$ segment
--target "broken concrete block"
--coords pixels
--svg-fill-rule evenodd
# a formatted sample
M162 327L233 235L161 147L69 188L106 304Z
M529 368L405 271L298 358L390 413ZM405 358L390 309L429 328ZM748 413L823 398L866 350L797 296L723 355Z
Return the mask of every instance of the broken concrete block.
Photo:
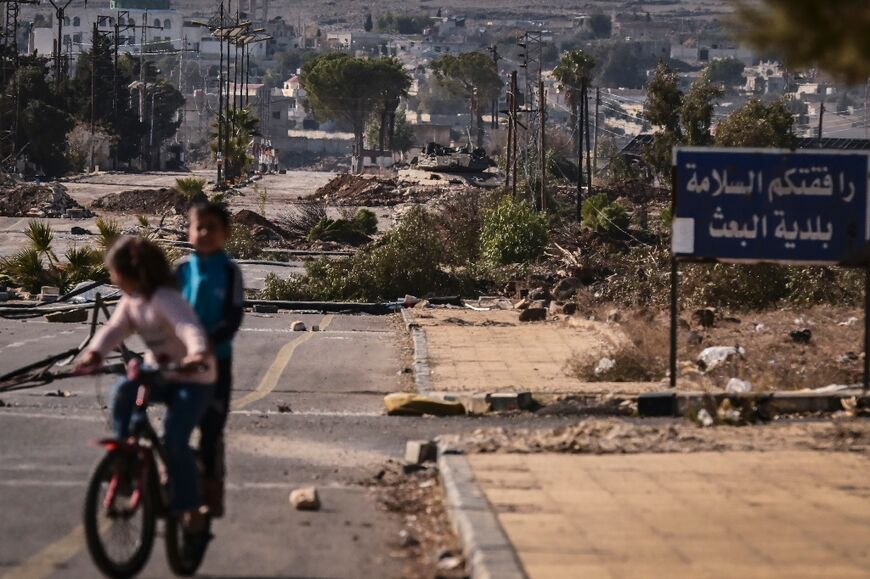
M547 314L547 310L544 308L530 308L532 307L522 310L519 316L519 321L524 322L542 321L546 320Z
M38 300L44 302L53 302L57 300L60 296L60 288L53 286L42 286L40 294L38 296Z
M253 310L255 313L274 314L278 313L278 309L277 305L267 304L256 304L253 306Z
M291 323L291 330L294 331L306 331L306 327L304 323L305 322L299 321L298 320Z
M577 278L573 277L569 277L561 280L557 283L553 289L553 295L557 300L566 301L572 298L582 286L581 281Z
M496 393L490 394L488 398L491 411L496 412L500 412L527 409L532 406L532 397L530 392L521 392L519 393Z
M463 404L459 402L443 400L412 393L400 392L388 394L383 398L388 415L399 416L420 416L426 414L440 416L461 415L466 413Z
M303 487L292 491L289 496L289 500L290 502L296 510L303 510L314 511L319 510L321 505L318 493L315 487Z
M578 310L578 305L574 302L567 302L562 307L562 313L568 316L572 316L576 314Z
M88 310L84 309L77 309L68 311L52 312L44 315L44 317L47 321L57 323L78 323L87 321L89 316Z
M406 442L405 461L411 464L420 464L426 462L434 462L437 458L437 446L434 442L427 440L410 440Z
M472 397L465 402L467 413L471 415L482 415L491 411L491 407L488 394L477 393L471 396Z

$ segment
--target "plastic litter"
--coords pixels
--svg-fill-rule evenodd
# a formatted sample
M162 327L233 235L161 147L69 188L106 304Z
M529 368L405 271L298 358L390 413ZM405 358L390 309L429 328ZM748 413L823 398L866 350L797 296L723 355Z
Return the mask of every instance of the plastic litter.
M752 386L750 382L742 380L738 378L731 378L728 382L725 387L725 392L733 394L739 394L751 392Z
M704 349L699 355L697 361L702 370L707 371L712 370L728 361L736 355L745 356L745 350L743 347L725 346L716 346Z

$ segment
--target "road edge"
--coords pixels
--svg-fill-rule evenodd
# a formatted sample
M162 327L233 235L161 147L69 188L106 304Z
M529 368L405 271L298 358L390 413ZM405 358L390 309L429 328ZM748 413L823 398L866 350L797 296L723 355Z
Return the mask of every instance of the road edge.
M469 462L466 456L447 452L439 445L438 467L445 498L446 508L451 523L462 543L470 579L527 579L527 575L523 569L515 550L501 526L494 511L475 478Z
M418 392L422 394L428 394L431 389L431 371L428 360L428 349L425 332L419 324L413 320L413 318L407 308L401 308L401 314L405 327L412 339L413 344L414 372L414 379Z

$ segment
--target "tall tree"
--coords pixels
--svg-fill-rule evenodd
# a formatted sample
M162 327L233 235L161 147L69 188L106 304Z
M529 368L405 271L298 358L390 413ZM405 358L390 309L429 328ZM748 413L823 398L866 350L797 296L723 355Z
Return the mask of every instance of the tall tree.
M721 146L746 147L774 147L789 148L794 146L795 136L793 130L793 117L786 103L781 99L768 103L753 99L721 121L717 126L715 132L715 144Z
M362 172L362 153L364 149L364 136L366 125L374 110L383 108L384 92L373 80L383 73L384 67L379 60L369 60L357 58L345 53L332 53L320 56L306 63L302 70L302 85L308 96L310 105L317 116L322 119L330 118L347 122L351 127L354 134L356 161L355 172ZM407 73L402 70L402 74L407 77Z
M381 100L379 114L380 118L378 143L380 150L392 150L392 141L395 131L396 111L400 103L401 98L407 96L411 83L411 79L401 63L396 58L386 58L373 61L374 73L372 81L379 89Z
M482 117L493 99L497 96L502 84L497 67L489 55L479 52L470 52L457 55L445 54L432 61L430 65L434 75L439 82L455 94L460 94L468 100L471 119L470 127L473 129L476 122L476 147L483 147L485 128Z
M367 12L365 16L364 25L364 29L366 32L370 32L373 28L373 21L372 16L370 12Z
M574 49L569 52L564 53L559 63L553 71L553 75L559 82L559 89L565 91L565 98L571 112L571 127L574 132L578 126L578 110L585 97L585 92L592 76L592 72L595 66L595 61L592 56L579 49ZM581 134L578 130L575 134L575 144L579 144L577 140Z
M653 142L643 151L644 158L662 182L670 183L671 151L674 146L682 142L682 132L680 122L680 113L683 102L683 93L678 89L677 76L664 62L660 62L656 68L654 75L647 86L647 98L644 105L644 115L650 123L657 127L653 134Z
M710 144L712 140L710 132L715 104L715 100L723 96L724 92L719 86L711 81L708 69L693 83L683 99L680 117L686 144L694 146L702 146Z
M739 35L761 51L778 55L789 67L808 67L817 66L842 81L852 84L865 82L870 75L870 6L867 0L764 0L756 1L738 0L738 16L735 22Z

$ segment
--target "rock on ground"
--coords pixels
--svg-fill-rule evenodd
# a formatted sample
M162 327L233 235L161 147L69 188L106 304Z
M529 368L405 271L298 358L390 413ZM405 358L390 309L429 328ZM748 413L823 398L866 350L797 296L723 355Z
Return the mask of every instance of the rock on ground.
M292 491L289 496L289 500L290 502L296 510L304 510L315 511L320 509L321 505L318 493L315 487L303 487Z

